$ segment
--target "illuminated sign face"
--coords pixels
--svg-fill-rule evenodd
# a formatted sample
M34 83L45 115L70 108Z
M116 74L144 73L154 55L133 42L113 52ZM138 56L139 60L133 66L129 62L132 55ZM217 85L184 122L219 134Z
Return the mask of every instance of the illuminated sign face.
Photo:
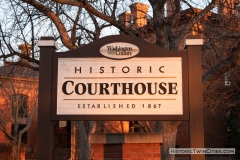
M57 94L57 115L183 115L183 100L182 69L182 57L133 57L134 58L121 60L105 58L58 58ZM113 47L121 45L111 45L107 44L100 49L101 52L118 57L119 56L126 56L127 51L132 58L138 51L137 48L133 48L128 47L124 49L120 47Z

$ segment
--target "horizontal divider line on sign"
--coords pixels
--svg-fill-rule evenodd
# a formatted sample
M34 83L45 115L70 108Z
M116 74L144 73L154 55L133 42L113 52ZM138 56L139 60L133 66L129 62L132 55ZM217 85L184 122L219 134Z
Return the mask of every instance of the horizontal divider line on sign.
M64 77L64 79L91 79L89 78L94 79L94 78L96 79L103 78L107 78L105 79L110 78L110 79L119 78L178 78L176 77L139 77L135 76L137 77Z
M177 100L173 98L166 98L164 99L62 99L65 100Z

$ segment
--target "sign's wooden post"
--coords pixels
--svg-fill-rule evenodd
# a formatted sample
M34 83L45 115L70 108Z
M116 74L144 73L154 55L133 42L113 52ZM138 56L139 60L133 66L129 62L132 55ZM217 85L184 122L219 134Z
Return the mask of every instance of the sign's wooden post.
M53 122L50 117L51 113L51 96L52 82L51 84L52 78L52 53L56 51L55 50L57 47L55 40L53 37L42 37L38 43L38 45L40 48L40 62L39 83L39 89L38 108L37 141L37 152L36 159L39 160L52 160L53 145L54 135L54 129Z
M203 113L203 107L202 86L202 73L201 52L201 45L203 45L203 39L200 39L200 36L195 35L197 36L188 36L186 40L185 45L187 46L188 54L189 77L189 95L190 117L190 148L204 148L204 134ZM191 154L191 160L202 160L206 159L204 154Z

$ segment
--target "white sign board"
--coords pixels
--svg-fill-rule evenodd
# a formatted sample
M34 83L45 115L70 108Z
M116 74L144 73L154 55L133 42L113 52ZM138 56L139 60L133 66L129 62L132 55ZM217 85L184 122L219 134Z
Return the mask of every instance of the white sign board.
M146 58L134 57L134 58L122 60L116 60L105 58L58 58L57 94L57 115L183 115L182 72L182 57L158 57Z

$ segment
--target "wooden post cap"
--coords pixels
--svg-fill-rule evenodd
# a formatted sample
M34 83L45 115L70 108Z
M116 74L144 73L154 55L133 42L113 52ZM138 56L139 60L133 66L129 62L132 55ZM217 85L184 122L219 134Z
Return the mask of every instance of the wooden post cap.
M185 50L187 47L188 46L199 46L203 45L203 38L202 40L201 35L188 35L186 38L184 45Z
M203 45L203 39L186 39L185 42L185 46L194 45Z
M55 47L55 49L58 49L58 45L56 41L53 37L41 37L41 38L38 42L38 47L52 47L50 46Z

